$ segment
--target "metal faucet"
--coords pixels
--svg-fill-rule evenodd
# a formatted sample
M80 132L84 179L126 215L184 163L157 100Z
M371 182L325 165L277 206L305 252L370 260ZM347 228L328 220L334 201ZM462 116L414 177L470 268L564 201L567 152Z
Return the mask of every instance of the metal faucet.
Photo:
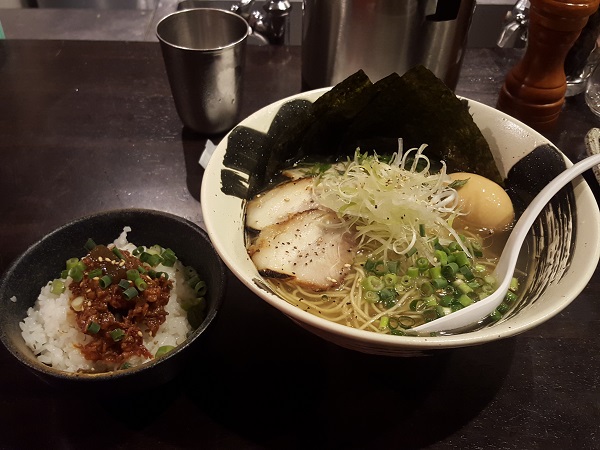
M502 48L521 48L525 47L527 41L528 21L530 3L529 0L518 0L511 11L506 15L500 35L497 42L497 45Z
M285 44L285 39L286 35L289 31L289 19L290 11L292 7L289 1L285 0L267 0L262 8L264 12L252 8L256 0L241 0L231 7L231 11L236 12L246 19L250 26L256 34L263 36L270 44L279 45Z

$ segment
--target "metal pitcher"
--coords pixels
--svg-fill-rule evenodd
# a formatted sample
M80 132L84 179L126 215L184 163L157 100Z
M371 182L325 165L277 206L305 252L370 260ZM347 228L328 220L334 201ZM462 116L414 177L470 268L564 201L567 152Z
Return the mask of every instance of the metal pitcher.
M416 65L421 64L427 67L451 89L455 89L457 83L469 29L475 6L476 0L304 0L302 46L302 80L304 89L312 89L334 85L361 68L374 82L394 72L402 74Z

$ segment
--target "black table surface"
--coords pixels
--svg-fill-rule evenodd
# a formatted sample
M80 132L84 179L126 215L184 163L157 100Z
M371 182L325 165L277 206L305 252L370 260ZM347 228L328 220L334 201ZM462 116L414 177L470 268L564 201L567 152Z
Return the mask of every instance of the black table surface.
M228 294L217 320L205 336L201 353L172 383L129 398L109 397L91 402L86 396L57 390L41 381L0 347L0 448L161 448L438 448L579 449L600 447L600 273L598 268L588 286L570 306L546 323L518 336L482 346L442 351L428 357L396 358L367 355L338 347L308 333L245 289L230 273ZM4 40L0 44L0 273L31 244L58 226L88 213L118 208L143 207L175 213L203 226L199 197L202 170L198 163L205 139L183 130L176 114L157 43ZM296 47L252 47L248 50L242 117L275 100L300 92L300 50ZM456 93L493 106L505 75L520 55L519 50L468 49ZM557 126L546 135L574 161L584 156L583 135L600 122L588 110L581 96L568 99ZM598 196L598 185L592 177L587 179ZM599 335L581 331L597 328Z

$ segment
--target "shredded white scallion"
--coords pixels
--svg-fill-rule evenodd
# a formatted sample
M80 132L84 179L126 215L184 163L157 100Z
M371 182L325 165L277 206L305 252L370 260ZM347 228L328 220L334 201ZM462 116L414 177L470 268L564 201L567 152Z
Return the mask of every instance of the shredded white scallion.
M433 241L437 238L443 244L455 239L469 253L450 224L453 218L460 214L458 210L459 199L456 190L450 186L452 181L447 172L445 163L441 162L441 170L436 173L430 172L431 166L429 159L423 153L427 145L403 151L401 139L398 148L389 161L382 161L377 154L371 155L362 154L358 148L353 158L334 166L315 178L314 191L315 198L320 204L337 212L346 225L355 227L361 241L372 244L374 251L387 256L389 250L396 254L406 254L415 246L420 254L433 260ZM423 227L426 231L425 236L421 236Z

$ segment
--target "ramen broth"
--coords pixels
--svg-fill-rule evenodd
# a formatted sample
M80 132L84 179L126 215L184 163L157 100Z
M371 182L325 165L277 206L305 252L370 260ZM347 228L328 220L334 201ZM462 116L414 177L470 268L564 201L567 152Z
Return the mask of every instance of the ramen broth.
M248 228L248 251L268 285L276 294L303 310L337 323L374 332L400 335L421 324L460 309L489 295L496 287L492 274L511 227L477 229L465 221L457 193L460 189L446 173L443 166L439 174L429 173L429 162L420 148L396 155L389 162L357 153L354 160L340 165L314 167L307 171L295 168L289 172L302 181L302 191L294 191L294 186L288 184L276 210L280 217L270 219L279 222L260 230ZM298 265L308 265L309 259L293 259L287 267L281 260L281 252L288 254L294 249L305 248L317 257L316 243L320 239L330 246L347 245L337 254L347 261L330 274L322 274L332 263L316 269L314 276L323 275L326 281L314 284L311 273L303 280ZM285 225L311 212L314 208L335 211L341 219L318 223L322 214L312 215L304 222L294 223L291 231L286 234ZM267 205L268 195L277 198L277 185L272 192L265 192L249 202L247 217ZM516 279L505 301L493 318L498 319L516 299ZM396 195L427 204L420 209L398 200ZM334 235L318 236L314 228L338 231ZM385 191L397 181L406 192ZM382 213L390 197L397 205ZM361 178L366 173L378 179L376 188L371 179ZM311 229L306 242L302 242L304 230ZM349 235L353 240L353 248L348 250ZM425 169L420 169L414 160L425 164ZM272 263L261 261L258 257L268 260L274 254ZM310 200L303 201L302 196L311 194ZM280 232L286 237L277 241ZM382 226L385 221L396 224Z

